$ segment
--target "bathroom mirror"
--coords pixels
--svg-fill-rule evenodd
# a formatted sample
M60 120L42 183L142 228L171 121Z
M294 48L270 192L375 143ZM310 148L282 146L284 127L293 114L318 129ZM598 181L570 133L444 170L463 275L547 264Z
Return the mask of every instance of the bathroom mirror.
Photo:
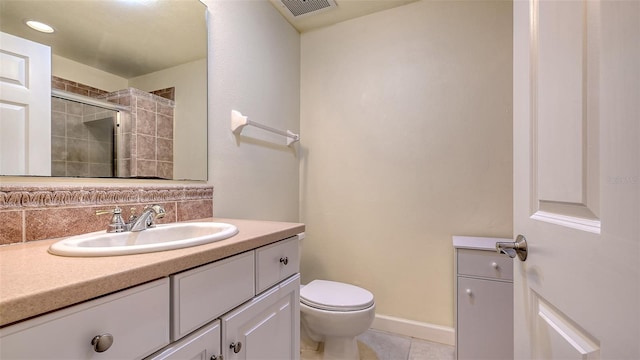
M113 171L116 177L168 178L178 180L207 180L207 41L206 6L197 0L0 0L0 31L25 39L50 46L52 55L52 90L55 94L64 92L93 97L100 96L105 100L114 101L130 107L134 117L137 110L127 102L144 97L158 98L157 104L173 104L172 122L158 120L153 124L156 128L144 133L132 134L126 141L139 147L125 148L103 142L102 146L113 152L149 153L150 149L163 149L163 155L153 153L145 159L157 158L155 163L145 160L148 166L160 167L161 160L173 168L157 176ZM109 177L103 173L69 172L60 175L60 167L70 169L70 161L84 169L83 161L91 162L100 157L91 151L68 149L69 143L62 142L61 137L73 133L75 143L85 144L96 138L107 138L116 132L113 126L96 125L83 127L72 121L67 109L63 115L61 108L78 108L78 104L62 105L58 97L52 97L52 176ZM26 20L37 20L53 27L54 33L40 33L26 26ZM124 90L138 95L114 100L110 94L121 94ZM121 115L108 115L116 127L127 116ZM66 127L54 129L55 121ZM69 162L61 164L62 156ZM135 119L129 124L135 128ZM144 141L135 137L146 136ZM119 165L112 164L112 168L117 169Z

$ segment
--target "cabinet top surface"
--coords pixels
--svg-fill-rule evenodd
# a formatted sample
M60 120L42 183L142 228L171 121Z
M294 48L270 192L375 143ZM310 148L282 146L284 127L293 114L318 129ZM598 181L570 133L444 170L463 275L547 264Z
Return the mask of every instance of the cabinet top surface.
M4 246L0 246L0 327L48 312L173 274L281 240L305 231L305 224L295 223L232 219L210 218L198 220L230 223L238 227L240 233L228 239L208 244L180 249L143 254L105 257L65 257L49 254L47 250L51 244L61 239L54 239Z
M458 236L453 236L453 246L457 249L461 248L466 249L472 249L481 250L496 251L496 242L508 242L514 240L506 238L482 237Z

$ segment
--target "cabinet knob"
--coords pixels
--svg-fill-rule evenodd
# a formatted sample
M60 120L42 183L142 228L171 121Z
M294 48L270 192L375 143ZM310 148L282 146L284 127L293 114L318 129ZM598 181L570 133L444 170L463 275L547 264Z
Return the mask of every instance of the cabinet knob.
M110 348L113 343L113 337L110 333L106 333L104 334L98 335L94 337L91 341L91 343L95 352L100 352L98 353L104 352Z
M209 360L218 360L218 357L216 355L212 355Z
M467 295L471 296L472 294L472 290L470 289L466 289L466 291L465 291Z
M491 266L495 269L497 270L499 267L499 266L496 262L492 262Z
M281 259L279 260L281 264L286 265L288 264L288 257L281 257L283 258L279 258Z
M230 349L232 349L235 354L236 352L236 354L240 352L242 347L242 343L240 342L236 343L234 342L230 344Z

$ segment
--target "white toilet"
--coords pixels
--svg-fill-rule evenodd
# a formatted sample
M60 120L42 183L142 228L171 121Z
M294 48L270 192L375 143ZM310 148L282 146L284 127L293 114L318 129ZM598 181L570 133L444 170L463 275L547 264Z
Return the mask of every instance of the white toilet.
M337 282L322 280L315 280L300 289L301 332L315 342L324 342L323 359L333 359L358 360L359 356L356 337L366 331L372 323L375 315L375 304L373 294L366 290L353 285Z

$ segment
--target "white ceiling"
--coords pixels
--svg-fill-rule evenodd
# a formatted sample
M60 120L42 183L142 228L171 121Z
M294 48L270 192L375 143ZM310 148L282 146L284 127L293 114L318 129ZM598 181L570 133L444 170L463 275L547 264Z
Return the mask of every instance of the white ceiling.
M338 7L312 13L294 18L282 3L281 0L269 0L272 4L287 20L292 25L301 33L335 24L343 21L400 6L413 2L418 0L335 0Z
M61 56L127 79L207 57L207 36L204 5L197 0L0 0L0 30L20 37L51 46L54 54ZM300 17L294 18L279 0L268 0L300 33L334 24L343 21L406 4L416 0L336 0L337 7ZM29 19L45 22L55 28L55 34L43 34L29 28L23 22Z
M207 49L207 36L205 16L205 6L197 0L182 1L124 0L97 1L93 0L0 0L0 30L20 37L51 46L54 54L94 67L125 78L130 78L200 59L205 58ZM23 22L28 19L37 20L51 25L56 31L52 34L40 33L27 27Z

